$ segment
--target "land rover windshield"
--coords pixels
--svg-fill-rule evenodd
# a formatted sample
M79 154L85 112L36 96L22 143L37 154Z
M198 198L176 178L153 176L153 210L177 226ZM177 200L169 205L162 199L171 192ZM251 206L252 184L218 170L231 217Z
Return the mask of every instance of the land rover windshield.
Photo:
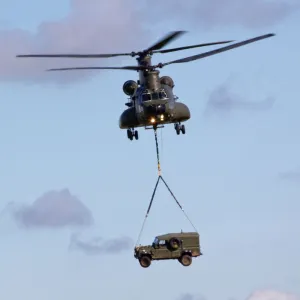
M156 236L153 242L153 245L158 245L159 241L159 240Z

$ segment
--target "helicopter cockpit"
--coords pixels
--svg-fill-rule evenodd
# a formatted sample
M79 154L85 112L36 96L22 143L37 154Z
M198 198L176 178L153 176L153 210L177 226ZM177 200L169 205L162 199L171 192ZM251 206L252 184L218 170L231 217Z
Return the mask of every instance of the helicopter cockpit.
M142 101L145 102L143 101L160 100L167 100L168 98L167 93L163 90L157 91L150 93L150 92L146 90L142 95Z

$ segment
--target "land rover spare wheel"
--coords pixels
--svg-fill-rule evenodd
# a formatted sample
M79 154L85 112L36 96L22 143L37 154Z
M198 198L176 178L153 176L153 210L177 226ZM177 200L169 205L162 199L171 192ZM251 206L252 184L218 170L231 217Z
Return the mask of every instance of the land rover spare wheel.
M173 250L175 250L179 248L180 242L177 238L171 238L169 242L170 246Z
M145 268L149 267L151 263L151 260L149 256L144 256L146 255L142 256L139 260L141 266Z
M191 265L192 261L192 257L190 255L186 254L184 254L180 259L180 261L183 266L187 266Z

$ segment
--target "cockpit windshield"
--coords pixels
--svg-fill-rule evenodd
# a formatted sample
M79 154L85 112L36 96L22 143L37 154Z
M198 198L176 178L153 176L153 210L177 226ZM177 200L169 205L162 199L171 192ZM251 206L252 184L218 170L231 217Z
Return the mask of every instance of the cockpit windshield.
M152 100L159 100L159 93L155 92L153 93L152 94Z
M148 93L143 93L142 96L142 101L159 100L167 99L168 97L165 91L163 89L162 91L150 93L146 92Z

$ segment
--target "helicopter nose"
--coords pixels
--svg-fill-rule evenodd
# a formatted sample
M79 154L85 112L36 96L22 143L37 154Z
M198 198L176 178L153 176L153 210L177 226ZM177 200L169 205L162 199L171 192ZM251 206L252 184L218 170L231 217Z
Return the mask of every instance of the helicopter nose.
M139 124L136 116L135 111L133 108L129 108L122 113L119 118L119 126L121 129L132 128L130 127L135 127Z
M176 118L180 121L185 121L191 118L191 114L189 109L188 106L183 103L179 102L176 102L175 105L175 109L174 107Z
M157 115L164 114L166 111L166 105L164 104L161 104L157 105L152 105L145 107L145 110L147 114Z

